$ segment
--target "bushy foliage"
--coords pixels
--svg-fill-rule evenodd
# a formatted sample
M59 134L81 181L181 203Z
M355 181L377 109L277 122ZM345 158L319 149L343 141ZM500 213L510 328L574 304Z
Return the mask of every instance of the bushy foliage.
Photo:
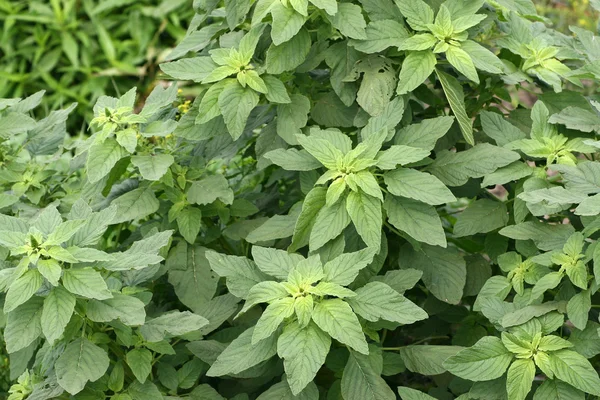
M22 97L44 89L47 93L36 115L43 116L50 110L55 110L75 101L80 105L68 124L75 129L80 129L86 118L91 117L91 109L98 97L104 94L123 93L137 84L142 92L153 81L157 71L156 62L164 60L172 46L186 33L186 27L193 14L190 0L111 0L107 1L93 0L38 0L30 1L0 0L0 97Z
M591 399L600 396L600 342L598 316L600 277L600 166L599 162L600 104L598 95L583 96L600 81L600 41L590 32L573 26L573 37L549 29L531 1L316 0L196 1L192 28L161 69L173 79L199 85L201 93L192 103L179 96L176 85L158 86L140 103L133 88L120 97L101 96L94 106L90 135L68 136L65 124L73 106L37 120L30 115L42 100L42 92L24 99L0 99L1 174L0 280L5 318L4 338L10 358L10 400L77 399L146 400L191 399L413 400L430 399Z

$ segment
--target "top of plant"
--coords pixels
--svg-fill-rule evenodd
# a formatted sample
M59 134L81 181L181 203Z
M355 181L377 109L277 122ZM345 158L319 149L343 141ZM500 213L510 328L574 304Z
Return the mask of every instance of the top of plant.
M600 166L599 162L600 99L593 91L600 81L600 43L593 33L573 26L571 36L553 30L531 1L315 0L196 0L188 32L160 69L198 97L186 100L174 85L159 84L141 100L134 88L119 96L98 97L87 133L67 135L65 122L72 106L36 121L31 112L42 100L42 92L24 99L0 99L0 289L3 293L3 337L10 355L11 399L279 399L408 400L437 398L535 400L600 396L598 315L600 279Z

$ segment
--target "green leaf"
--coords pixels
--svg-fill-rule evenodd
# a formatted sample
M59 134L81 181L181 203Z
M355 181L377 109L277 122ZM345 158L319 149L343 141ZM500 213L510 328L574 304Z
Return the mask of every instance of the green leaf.
M331 73L330 82L335 93L343 105L350 107L354 102L356 97L357 85L355 82L345 82L346 78L352 71L356 62L361 58L360 53L352 47L348 45L348 41L341 41L328 48L325 59L326 64L330 67Z
M37 269L30 269L13 281L6 295L4 306L4 314L9 313L30 299L41 287L44 281L43 277Z
M326 332L333 338L359 352L364 354L368 354L368 346L358 319L348 304L342 300L338 299L326 299L315 305L312 318L319 328Z
M398 131L394 139L394 143L397 145L405 145L424 149L430 151L435 147L437 140L444 136L449 130L453 124L454 120L454 117L445 116L423 120L419 123L410 125L403 128Z
M354 126L354 120L358 112L358 106L352 102L350 106L347 106L334 92L326 92L319 95L316 99L311 111L311 118L318 124L327 127L345 127L349 128Z
M361 270L373 261L373 257L376 250L369 248L368 248L352 253L345 253L325 263L323 267L324 275L322 281L333 283L343 286L348 286L355 280Z
M41 275L45 278L54 286L58 286L60 277L62 273L62 269L60 266L59 262L53 259L46 260L38 260L37 265L37 269Z
M232 204L234 197L233 191L232 191L226 178L221 174L214 174L206 177L198 181L193 182L187 193L187 198L189 202L193 204L204 205L212 203L219 198L224 204Z
M548 302L538 305L530 305L522 308L515 311L510 311L502 317L500 322L503 327L508 327L517 326L523 324L536 317L539 317L557 309L560 305L555 302Z
M419 201L391 196L387 195L384 205L389 221L392 225L401 231L405 232L416 240L436 246L446 247L447 243L442 223L434 207L430 206Z
M358 233L367 246L379 249L381 245L381 234L382 218L381 201L361 191L359 192L352 192L347 196L346 209Z
M59 286L52 289L49 295L45 298L41 318L41 322L42 332L50 344L52 344L61 337L72 316L75 307L76 297L63 288Z
M550 335L546 336L543 336L538 347L539 350L546 351L553 351L560 350L566 348L573 347L572 343L566 340L554 335Z
M437 60L434 53L430 50L425 50L421 51L414 51L410 52L403 62L399 76L399 82L396 90L398 94L405 94L413 91L424 82L433 72L437 63Z
M285 327L277 343L277 350L278 354L284 361L284 368L287 375L287 381L293 394L297 395L312 381L323 364L328 353L331 343L331 338L317 326L312 322L302 328L297 322L292 322Z
M518 140L527 138L526 137L525 133L507 120L500 114L488 111L482 111L480 117L484 133L491 138L494 139L499 146L504 146L509 143Z
M485 199L480 199L470 204L458 217L454 227L454 232L455 236L460 237L468 236L478 233L486 233L505 226L509 220L509 215L505 204L501 202Z
M293 70L304 62L311 48L311 39L310 35L306 29L301 29L293 38L277 46L270 46L267 52L266 61L267 73L274 75Z
M244 88L236 82L227 85L219 95L218 99L218 103L226 125L231 136L235 141L242 135L251 111L255 108L259 101L259 97L254 90L248 87Z
M307 116L310 111L311 106L310 101L307 97L300 94L293 94L289 97L291 101L286 104L280 104L277 108L277 134L289 144L294 145L298 144L297 135L301 133L300 129L306 126L308 118Z
M343 35L353 39L360 39L364 40L368 38L365 30L366 26L366 23L363 16L361 7L357 5L348 3L338 3L338 11L330 19L332 26L339 30Z
M300 255L281 250L257 246L252 246L252 256L259 269L264 273L282 280L287 280L289 272L298 265L298 263L305 259Z
M127 393L131 396L132 400L161 400L163 397L160 391L153 382L147 381L142 384L136 380L128 387Z
M161 70L168 75L178 80L191 80L199 83L209 75L218 66L212 61L211 57L202 56L200 57L187 58L172 62L160 64Z
M426 4L423 0L409 0L407 1L396 2L396 4L412 28L419 31L429 31L428 25L434 23L434 13L430 6Z
M277 335L273 335L259 342L255 345L252 345L251 340L254 330L254 326L245 331L230 343L228 347L220 354L207 372L207 376L212 377L240 373L272 357L277 351Z
M568 128L586 132L600 131L600 118L596 112L592 112L578 107L569 106L564 108L558 113L551 115L548 121L551 124L560 124L564 125Z
M427 313L383 282L371 282L356 290L355 289L356 297L351 297L346 300L357 314L369 321L375 322L381 319L402 324L411 324L417 321L428 318Z
M442 87L450 105L450 106L456 117L464 137L468 144L474 145L473 130L471 118L467 115L464 102L464 93L462 87L456 78L439 70L436 70L437 75L442 85Z
M131 157L131 163L139 169L140 173L144 179L154 181L160 180L174 162L175 160L173 156L169 154L157 154L155 155L137 155Z
M284 285L279 282L271 281L262 281L253 286L250 290L240 314L245 312L249 309L257 304L264 303L268 303L290 296Z
M466 52L460 47L450 46L446 52L446 56L449 63L470 80L478 84L479 84L479 78L476 70L473 61L467 52Z
M347 179L352 180L355 185L363 192L367 195L373 197L377 198L378 200L383 201L383 197L382 192L377 181L375 177L371 172L365 171L359 171L348 176ZM341 180L336 180L329 188L328 193L335 187L336 182L345 182L342 186L342 191L338 194L342 194L346 186L346 182Z
M245 238L247 242L254 244L262 242L267 242L278 239L287 238L293 235L294 226L296 221L296 209L293 213L286 215L276 215L268 219L250 232Z
M467 40L461 43L461 49L466 52L477 69L494 74L501 74L505 68L503 63L496 55L486 48L474 41L471 40Z
M289 0L289 4L298 12L303 15L306 16L308 15L307 6L308 8L308 0Z
M2 193L1 195L0 193L0 209L11 206L19 201L19 197L15 196L16 195L6 194Z
M37 218L32 226L39 230L46 235L50 235L63 221L60 213L54 205L45 208L39 213Z
M454 248L450 247L446 249L436 246L422 245L420 250L415 250L408 243L401 248L400 255L400 264L401 268L413 268L423 271L423 281L432 294L438 299L451 304L458 304L462 297L466 279L466 269L465 262L461 254Z
M136 378L140 383L144 383L150 374L152 369L152 362L153 358L152 354L149 350L140 348L136 348L128 352L125 357L127 364L130 368Z
M242 23L250 9L251 6L252 5L244 1L236 0L225 0L225 4L226 16L227 23L230 30L234 30L240 23Z
M181 312L177 311L173 311L148 321L140 328L140 332L146 341L151 342L158 342L164 339L166 335L179 336L196 331L205 326L209 323L207 319L199 315L187 311Z
M294 305L294 311L296 315L298 322L301 327L306 327L310 322L312 317L312 313L314 308L314 301L313 296L304 296L296 298Z
M293 395L284 374L282 381L272 386L266 391L259 396L256 400L281 400L285 399L304 400L319 400L319 391L317 387L314 383L310 383L301 393L296 396Z
M178 228L180 233L188 243L193 244L195 241L200 231L201 225L202 213L199 208L191 207L185 207L177 216L177 222Z
M195 119L195 124L205 124L221 114L221 112L218 101L219 97L223 90L232 81L228 80L223 80L211 86L202 96L198 109L198 113Z
M292 242L289 249L290 251L294 251L308 244L312 229L316 222L316 217L321 209L325 206L327 189L323 187L317 186L311 189L306 196L302 204L302 208L295 224ZM345 218L349 219L347 214Z
M581 354L588 359L600 354L600 336L598 333L599 324L589 320L584 330L572 330L569 340L574 346L574 350Z
M557 205L579 203L588 197L582 194L572 192L561 186L553 186L553 187L534 190L520 193L517 197L526 202L533 204L542 203L545 205Z
M118 319L125 324L131 326L138 326L144 324L146 315L144 303L135 297L116 293L114 293L112 298L104 300L90 300L87 304L86 315L90 320L97 322L110 322Z
M71 221L66 221L57 226L53 232L49 234L44 243L47 246L54 246L59 245L66 242L78 232L83 226L83 220L73 220Z
M463 349L463 347L457 346L416 345L411 345L400 348L399 352L408 370L414 372L424 375L438 375L447 371L442 365L445 360L454 355Z
M340 235L345 228L349 225L351 220L348 212L346 209L346 200L343 199L330 206L323 206L318 213L310 234L309 245L311 251L316 251L328 242ZM297 223L295 231L299 228ZM300 214L299 221L302 216L302 214ZM325 199L323 197L323 204Z
M207 384L202 384L195 387L193 391L191 392L189 397L192 399L205 400L225 400L225 398L220 395L217 391Z
M263 281L267 281L271 278L257 268L256 264L250 260L244 257L230 256L214 252L215 251L207 251L205 256L209 262L212 270L222 277L226 277L227 286L230 292L237 297L246 298L253 286Z
M550 250L561 249L566 241L574 232L574 228L568 224L561 224L555 225L545 224L535 221L528 221L519 224L507 226L501 229L499 233L504 236L518 240L533 240L538 248L542 250Z
M390 61L380 57L372 57L361 61L357 66L352 70L358 74L362 73L363 77L357 95L357 103L372 116L377 116L383 113L388 105L393 94L394 87L396 86L396 75Z
M224 79L238 72L238 68L228 65L223 65L215 68L202 82L204 84L220 82L230 82Z
M73 268L65 270L62 280L64 287L70 292L77 295L92 299L103 300L111 298L112 295L107 286L106 283L100 274L92 268L87 267L85 268Z
M22 245L26 237L20 234L25 234L29 231L29 226L23 221L16 217L0 214L0 221L2 224L2 228L0 236L1 240L7 240L11 237L9 233L3 233L7 232L16 233L14 234L20 238L16 241L16 245ZM9 242L14 242L14 239Z
M366 28L366 40L351 40L349 44L361 52L370 54L380 52L390 47L398 47L402 42L403 38L408 37L408 33L405 28L400 22L390 19L385 19L383 20L371 21Z
M465 349L450 357L443 364L446 369L453 374L464 379L475 381L486 381L498 378L504 374L513 359L513 355L504 346L499 338L490 336L486 336L481 339L472 347Z
M191 246L184 242L179 242L170 252L166 262L169 283L174 287L176 295L182 303L191 309L196 313L205 304L211 300L216 292L218 279L212 273L210 264L205 254L206 248Z
M0 120L0 137L8 137L13 134L26 131L35 127L36 123L33 119L26 115L21 113L10 112L2 116Z
M149 188L139 188L124 194L112 201L111 205L116 206L116 211L114 219L110 222L113 224L144 218L157 211L159 207L159 202L153 190Z
M116 215L117 207L112 205L98 212L97 212L86 215L86 219L82 226L68 242L69 245L82 247L87 246L95 246L110 224Z
M304 24L305 18L303 15L297 12L291 7L286 7L279 2L275 2L271 8L271 14L273 19L272 26L271 35L274 45L277 46L289 40L297 34Z
M376 276L371 279L373 280L380 281L385 283L401 294L414 287L419 280L420 280L422 276L422 272L414 269L407 269L403 270L399 270L389 271L383 276Z
M88 381L95 382L103 376L109 367L109 359L106 351L91 342L85 338L79 338L67 345L64 351L57 360L55 366L56 375L59 385L69 393L74 395L82 391Z
M401 145L393 145L388 149L378 153L376 158L378 167L385 170L394 169L398 164L403 165L414 163L427 157L431 153L428 151L423 149Z
M591 294L589 290L585 290L581 292L576 294L568 300L567 307L567 313L570 321L576 328L580 330L584 330L588 322L589 317L589 313L592 305L591 300Z
M336 0L309 0L312 4L321 9L326 11L328 15L334 15L336 14L338 9L337 2Z
M286 150L282 149L278 149L268 152L263 156L275 164L281 166L283 169L291 171L310 171L322 167L322 164L305 150L298 150L294 148L291 148Z
M455 197L449 189L436 177L426 173L411 169L403 168L399 168L393 171L385 173L384 180L390 193L399 196L411 198L431 205L438 205L456 201Z
M283 82L277 78L269 75L266 75L262 77L267 89L266 97L269 102L283 104L292 102L287 92L287 90Z
M600 195L596 195L594 196L588 197L583 200L580 205L576 208L575 213L576 215L587 216L594 216L600 214Z
M97 182L107 175L118 161L129 154L121 145L114 140L108 139L103 142L94 143L89 149L86 167L88 179L91 183Z
M517 181L534 173L534 169L527 164L520 161L513 162L505 167L500 168L494 172L485 176L481 185L482 188L498 185L503 185L513 181Z
M316 135L307 136L301 135L296 136L298 142L302 145L302 147L328 169L335 170L338 164L344 156L341 150L339 149L327 140L315 137Z
M585 400L585 394L579 390L568 384L554 379L546 379L538 388L533 396L533 400L560 400L564 399L581 400Z
M252 27L242 38L239 43L238 49L242 56L244 61L250 61L254 55L258 43L261 38L265 28L265 25L261 24ZM251 7L247 5L248 9Z
M4 330L4 338L6 342L6 349L9 354L14 353L27 347L42 334L41 318L43 307L43 299L40 297L33 297L32 299L18 307L12 312L8 314L7 319L6 326Z
M481 143L470 149L460 152L451 152L443 150L437 154L437 158L428 168L429 172L436 176L445 184L449 186L461 186L465 184L469 178L479 178L484 176L521 158L518 153L499 147L485 143Z
M432 47L438 43L437 38L433 35L429 33L425 33L421 34L418 34L411 36L403 41L399 47L400 50L417 51L421 51L428 50Z
M294 314L295 299L291 297L284 297L270 302L255 325L251 343L254 345L263 340L273 335L273 334L285 319L290 317Z
M568 350L560 350L558 351L549 353L551 368L557 379L565 382L582 391L598 396L600 396L600 379L597 372L586 358L574 351Z
M507 379L507 388L508 398L518 400L525 400L526 396L531 390L532 383L535 377L536 368L533 359L516 359L511 365L508 370Z
M398 392L402 400L433 400L434 398L424 393L417 390L406 387L398 387Z
M129 249L123 252L111 253L114 258L107 262L96 263L96 267L116 271L120 271L145 268L151 264L156 264L163 261L163 257L158 254L159 250L168 245L170 241L173 231L169 230L148 235L141 240L136 241Z
M384 380L380 377L383 367L383 359L380 351L376 351L376 347L372 346L368 355L361 354L351 351L343 373L341 385L341 390L343 398L347 400L394 400L396 397L394 393Z

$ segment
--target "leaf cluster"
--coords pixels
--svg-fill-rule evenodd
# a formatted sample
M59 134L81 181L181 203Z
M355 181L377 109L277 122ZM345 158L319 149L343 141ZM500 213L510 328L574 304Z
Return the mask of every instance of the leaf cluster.
M591 399L599 396L600 170L597 135L600 131L599 97L586 91L600 82L598 37L575 26L571 36L553 30L531 1L317 0L196 0L189 30L161 67L163 73L200 93L192 102L179 96L176 84L158 84L147 97L132 89L119 96L100 95L90 109L89 133L69 136L67 120L73 106L36 118L43 91L26 98L0 99L0 283L3 336L10 359L10 400L80 399L144 400L189 399L415 400L437 398L518 400Z

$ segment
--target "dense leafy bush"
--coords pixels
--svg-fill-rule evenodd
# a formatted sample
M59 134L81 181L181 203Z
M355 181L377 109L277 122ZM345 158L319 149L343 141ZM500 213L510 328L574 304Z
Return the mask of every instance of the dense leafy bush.
M118 98L102 95L94 105L90 136L69 136L65 127L71 107L35 121L30 114L42 102L42 92L22 100L0 100L1 174L0 217L1 271L6 348L10 354L11 400L74 399L152 400L157 399L396 399L579 399L600 397L600 342L598 318L600 271L600 165L597 161L600 106L598 95L583 96L600 81L600 41L590 32L573 26L573 38L549 29L531 1L423 0L365 0L346 2L327 0L196 1L191 30L161 67L165 74L189 84L200 84L201 94L191 103L178 95L176 85L156 87L148 97L137 103L135 88Z
M30 1L1 0L0 8L0 97L21 97L45 89L47 93L37 115L43 116L49 110L58 109L74 101L80 103L76 113L68 122L76 129L81 127L85 117L91 117L91 108L99 95L125 92L135 85L144 90L153 80L156 74L156 59L163 61L169 48L185 35L185 27L192 15L190 0L114 0L106 1L92 0L78 1L74 0Z

